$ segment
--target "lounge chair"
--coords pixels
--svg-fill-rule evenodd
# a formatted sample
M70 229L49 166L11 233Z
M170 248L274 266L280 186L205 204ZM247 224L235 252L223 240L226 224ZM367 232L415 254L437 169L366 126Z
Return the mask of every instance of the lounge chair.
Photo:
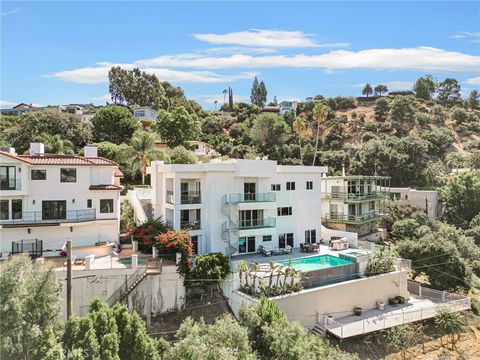
M260 250L262 255L265 256L271 256L273 254L273 250L271 246L272 245L267 245L259 247L259 251Z

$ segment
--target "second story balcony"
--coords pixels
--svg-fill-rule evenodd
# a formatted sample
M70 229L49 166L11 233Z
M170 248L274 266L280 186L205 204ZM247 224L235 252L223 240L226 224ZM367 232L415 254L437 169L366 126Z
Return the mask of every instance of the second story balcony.
M272 228L276 227L276 219L271 217L267 217L269 218L252 219L240 220L239 223L239 230L257 229L264 228Z
M375 191L371 192L358 193L340 192L327 192L322 196L328 199L337 200L348 202L356 202L369 201L385 199L387 198L387 194L382 191Z
M181 229L183 229L197 230L201 229L201 224L199 220L191 220L187 221L181 221L181 225L180 223Z
M17 191L22 189L22 183L21 179L9 179L3 178L1 179L0 180L0 190L3 191L13 191L17 190Z
M0 217L0 225L44 224L69 223L91 221L96 220L96 213L95 209L83 209L77 210L60 211L54 214L47 214L41 211L19 212L3 213Z
M354 224L358 224L358 225L380 220L386 216L387 214L375 211L374 211L363 214L356 215L352 214L336 213L329 213L325 214L325 220L329 222L335 223Z
M239 203L258 202L275 202L276 200L276 194L272 192L269 192L265 193L235 193L229 194L228 199L229 203L235 204Z
M201 202L201 193L196 191L191 191L193 192L182 192L180 196L180 204L200 204ZM176 204L174 193L173 191L167 191L166 194L166 202L170 204Z

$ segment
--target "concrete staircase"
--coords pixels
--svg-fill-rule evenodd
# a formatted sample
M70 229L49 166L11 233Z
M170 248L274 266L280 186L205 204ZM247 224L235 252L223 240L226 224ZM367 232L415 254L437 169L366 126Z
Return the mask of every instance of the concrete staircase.
M128 296L142 281L147 275L147 267L143 268L138 268L133 274L126 279L126 280L106 301L109 306L112 306L119 302L124 301Z
M326 329L321 325L320 324L316 324L311 330L310 332L314 335L315 335L319 336L324 337L326 333Z

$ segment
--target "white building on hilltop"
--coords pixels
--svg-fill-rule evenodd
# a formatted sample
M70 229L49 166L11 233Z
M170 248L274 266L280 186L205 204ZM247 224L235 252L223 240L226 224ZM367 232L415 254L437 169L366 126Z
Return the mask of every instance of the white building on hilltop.
M439 219L442 214L442 206L438 199L437 191L433 190L418 190L410 188L390 187L392 188L387 189L392 200L401 200L406 201L423 209L428 217L433 220Z
M161 217L175 229L188 228L197 253L219 252L234 255L256 252L260 245L269 245L283 249L288 246L299 247L301 242L313 243L321 241L321 187L322 175L327 173L327 167L297 166L285 166L277 165L276 161L260 160L229 160L195 164L181 164L167 165L159 161L153 161L150 168L152 192L151 199L154 217Z
M3 256L13 253L28 251L38 256L45 255L58 255L59 251L67 238L72 239L73 247L92 246L99 242L116 242L119 236L120 190L119 180L122 175L115 162L97 156L97 149L93 147L85 147L85 156L49 155L44 153L44 146L40 143L31 143L30 155L17 155L13 148L0 152L0 250Z

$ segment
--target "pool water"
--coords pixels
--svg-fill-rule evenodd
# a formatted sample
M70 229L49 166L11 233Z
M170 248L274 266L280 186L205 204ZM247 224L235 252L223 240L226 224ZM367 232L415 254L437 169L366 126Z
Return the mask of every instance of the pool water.
M358 252L351 252L343 254L346 255L355 257L367 255L366 253Z
M354 263L354 261L347 259L345 259L330 255L319 255L317 256L307 257L288 260L280 262L282 264L287 266L291 266L297 270L305 272L345 265Z
M131 265L132 261L131 258L123 258L125 259L121 259L117 261L125 265ZM139 265L147 263L146 262L146 260L144 259L138 259L138 263Z

